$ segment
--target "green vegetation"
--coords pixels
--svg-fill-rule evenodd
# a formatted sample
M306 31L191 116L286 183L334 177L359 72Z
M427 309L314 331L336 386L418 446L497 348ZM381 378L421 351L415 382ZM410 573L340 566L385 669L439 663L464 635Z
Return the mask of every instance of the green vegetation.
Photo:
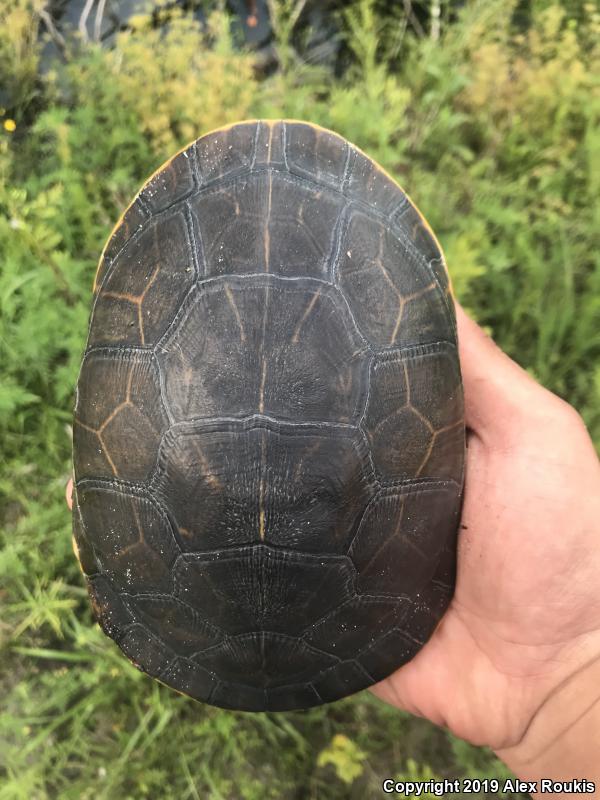
M83 582L70 549L70 523L63 497L69 466L73 389L83 348L96 260L111 227L147 175L188 140L228 121L259 116L304 118L337 130L382 163L403 184L430 221L444 247L457 296L509 353L544 384L577 406L600 446L600 15L595 4L505 0L471 1L437 38L404 33L401 18L382 20L367 0L353 6L342 17L352 58L341 78L322 67L300 63L291 44L292 3L276 3L279 69L267 77L257 75L254 55L234 47L227 18L217 10L204 30L184 16L174 16L160 33L143 16L108 49L82 44L42 77L39 71L39 1L0 0L0 87L11 100L0 121L0 800L107 798L376 798L384 777L503 775L505 769L488 753L455 740L428 724L382 706L368 692L326 708L287 714L235 714L196 704L139 674L92 622Z

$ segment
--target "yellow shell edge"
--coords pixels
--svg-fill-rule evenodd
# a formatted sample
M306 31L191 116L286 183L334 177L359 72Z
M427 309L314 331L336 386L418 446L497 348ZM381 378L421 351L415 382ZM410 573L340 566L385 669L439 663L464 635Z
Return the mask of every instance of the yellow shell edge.
M113 236L122 223L125 216L142 192L155 176L168 166L173 160L199 140L208 136L223 132L239 125L258 123L273 125L279 123L286 123L307 125L315 129L340 138L345 138L336 132L311 122L288 118L284 119L249 119L237 121L211 130L190 141L157 168L146 180L135 195L133 199L120 216L107 239L100 255L93 283L93 293L97 288L97 279L106 249ZM442 262L448 278L450 294L454 298L454 293L443 250L437 237L424 216L408 194L395 178L369 156L359 147L350 142L354 148L366 158L389 180L394 183L407 198L419 216L423 225L433 239L442 257Z

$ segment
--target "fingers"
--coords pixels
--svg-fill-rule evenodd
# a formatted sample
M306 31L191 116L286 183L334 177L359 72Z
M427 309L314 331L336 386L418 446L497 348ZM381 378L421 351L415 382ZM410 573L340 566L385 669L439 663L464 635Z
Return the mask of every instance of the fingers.
M483 438L507 431L523 413L531 410L546 391L529 376L521 367L502 351L484 331L465 313L460 305L456 303L459 351L465 396L465 415L467 427Z
M68 506L69 510L72 510L73 500L73 481L71 477L66 484L65 494L66 502Z

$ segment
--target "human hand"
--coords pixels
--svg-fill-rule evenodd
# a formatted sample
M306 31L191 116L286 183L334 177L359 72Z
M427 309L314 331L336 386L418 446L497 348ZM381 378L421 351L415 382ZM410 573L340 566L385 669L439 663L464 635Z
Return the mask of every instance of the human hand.
M571 737L592 743L590 764L595 765L598 753L586 732L600 729L600 679L600 465L582 421L571 407L540 386L494 345L459 307L457 313L469 440L465 497L459 547L457 586L454 599L431 640L413 660L374 688L374 692L386 701L445 726L469 742L490 746L523 777L545 773L561 777L561 760L553 755L557 746L562 754L576 747L570 763L583 776L590 751L566 741ZM71 508L72 480L65 493Z
M378 696L392 704L435 722L471 743L491 746L522 777L568 777L570 767L579 777L600 778L600 579L600 464L584 424L572 407L539 385L495 345L458 306L458 330L468 436L465 496L459 540L457 582L455 597L430 641L413 660L372 689ZM570 748L574 749L570 766L557 763ZM586 740L585 753L574 742Z

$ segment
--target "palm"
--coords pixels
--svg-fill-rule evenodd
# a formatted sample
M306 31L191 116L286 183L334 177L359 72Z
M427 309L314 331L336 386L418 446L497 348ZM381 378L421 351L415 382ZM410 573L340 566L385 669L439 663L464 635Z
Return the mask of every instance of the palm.
M456 593L448 611L433 636L417 657L374 689L381 698L445 726L467 740L499 749L517 743L533 716L549 695L580 665L600 655L600 609L595 601L600 564L598 527L600 468L585 430L564 410L563 403L534 383L488 341L476 343L494 348L487 356L502 359L499 370L510 371L513 380L522 381L511 396L499 399L496 387L477 385L483 378L465 360L474 357L473 347L461 345L468 422L475 430L469 444ZM590 466L573 479L581 460ZM461 334L474 334L463 318Z

